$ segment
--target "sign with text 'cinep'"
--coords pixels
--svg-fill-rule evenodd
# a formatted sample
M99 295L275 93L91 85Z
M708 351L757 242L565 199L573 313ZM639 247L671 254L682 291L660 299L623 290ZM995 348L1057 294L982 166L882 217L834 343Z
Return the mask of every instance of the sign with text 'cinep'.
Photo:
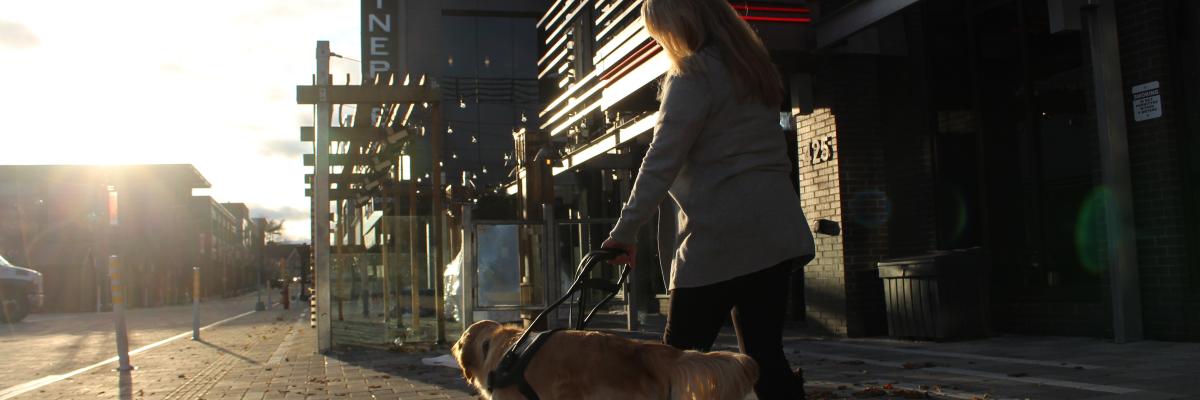
M401 68L400 57L400 11L399 0L361 0L361 34L362 74L364 82L372 82L378 74L383 74L385 78L387 72L397 72Z

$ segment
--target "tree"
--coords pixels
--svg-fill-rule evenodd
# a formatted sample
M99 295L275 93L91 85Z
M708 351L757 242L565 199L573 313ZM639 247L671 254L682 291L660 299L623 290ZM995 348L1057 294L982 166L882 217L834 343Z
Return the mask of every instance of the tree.
M263 227L262 227L264 236L268 243L277 243L282 241L284 229L283 226L285 220L278 220L266 219Z

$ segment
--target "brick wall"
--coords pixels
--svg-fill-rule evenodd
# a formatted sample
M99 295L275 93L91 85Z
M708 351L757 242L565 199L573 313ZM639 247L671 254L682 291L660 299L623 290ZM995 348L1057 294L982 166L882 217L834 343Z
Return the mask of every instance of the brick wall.
M805 270L805 290L808 325L817 332L837 335L862 336L886 333L882 287L874 265L884 257L888 247L888 221L891 207L886 188L879 86L879 65L875 57L840 56L830 60L817 75L815 112L796 117L798 136L802 204L810 221L826 219L841 223L842 231L840 236L816 235L817 257Z
M1176 151L1180 147L1179 114L1186 111L1177 107L1178 86L1170 74L1172 53L1169 44L1166 2L1162 0L1128 0L1117 2L1116 12L1125 92L1133 192L1145 334L1150 339L1183 339L1187 337L1187 319L1194 319L1198 310L1193 308L1190 314L1184 304L1189 282L1185 234L1186 224L1180 154ZM1163 117L1141 122L1133 121L1131 87L1158 80L1162 97Z
M841 195L839 184L836 129L837 122L830 108L819 108L810 114L796 116L799 152L801 200L806 217L812 222L824 219L841 222L842 218ZM843 245L842 237L819 234L814 235L817 257L804 268L805 282L804 292L807 326L821 334L843 336L847 334L845 284L845 277L841 264ZM814 164L812 148L818 145L827 147L833 157L825 161Z

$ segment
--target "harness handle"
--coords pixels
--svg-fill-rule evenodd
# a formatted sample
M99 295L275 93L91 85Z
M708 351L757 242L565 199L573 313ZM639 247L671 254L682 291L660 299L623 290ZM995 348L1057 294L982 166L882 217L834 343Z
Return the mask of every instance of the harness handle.
M496 369L488 373L488 391L492 392L495 387L506 387L516 384L523 395L531 399L537 399L537 395L524 379L523 373L532 355L548 335L542 335L526 348L522 347L526 342L533 327L538 325L549 311L558 307L576 292L581 291L577 307L579 317L575 325L575 329L584 329L598 309L602 307L613 298L627 279L630 269L628 265L623 265L617 284L611 284L599 279L587 279L588 273L598 264L624 254L624 250L609 248L590 251L581 261L576 279L562 297L541 311L505 353ZM584 316L583 312L586 301L586 288L606 291L607 295Z
M586 286L591 286L586 283L589 272L597 265L604 261L610 260L624 254L624 250L611 248L594 250L585 255L577 269L577 277L564 295L541 311L524 331L514 348L526 339L533 326L537 326L544 318L548 312L555 309L572 296L575 292L580 291ZM580 299L578 306L579 317L576 322L575 329L583 329L597 310L614 297L629 275L629 269L626 264L622 269L620 277L616 284L608 288L596 288L600 289L608 289L609 293L603 300L590 310L586 317L582 314L587 292L581 292Z
M508 352L512 354L527 338L532 328L540 323L548 312L558 307L575 293L583 288L585 280L592 268L601 262L613 259L618 256L625 254L624 250L609 248L590 251L581 261L577 277L565 294L556 301L541 311L512 346ZM585 295L581 293L578 307L579 317L575 325L575 329L583 329L594 315L596 311L614 297L629 275L629 268L626 264L622 269L618 283L607 289L612 289L603 300L594 307L584 316L583 311Z

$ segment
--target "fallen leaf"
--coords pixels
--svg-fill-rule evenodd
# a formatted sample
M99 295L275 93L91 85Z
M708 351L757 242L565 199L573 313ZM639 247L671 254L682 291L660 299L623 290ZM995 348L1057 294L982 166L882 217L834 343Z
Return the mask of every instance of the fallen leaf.
M907 399L924 399L929 397L927 393L919 391L903 389L892 391L891 390L890 395Z
M877 387L869 387L862 390L855 392L852 394L854 397L861 398L880 397L888 395L888 392L881 388Z

